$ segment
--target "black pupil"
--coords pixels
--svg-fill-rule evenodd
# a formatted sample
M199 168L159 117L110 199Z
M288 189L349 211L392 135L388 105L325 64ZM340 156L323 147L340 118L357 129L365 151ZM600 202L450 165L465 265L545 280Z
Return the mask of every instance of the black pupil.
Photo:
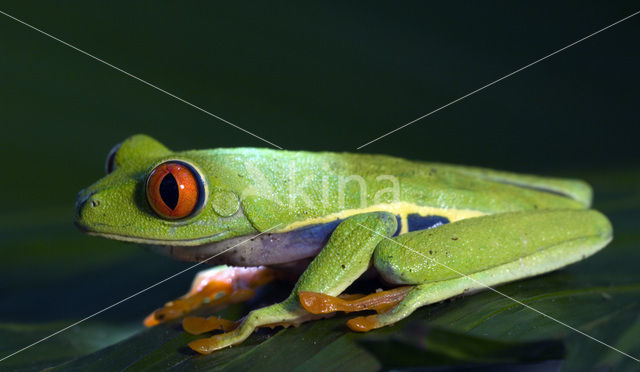
M161 197L163 201L170 209L174 210L178 203L179 195L179 191L178 184L174 176L169 172L163 179L159 187L159 192Z

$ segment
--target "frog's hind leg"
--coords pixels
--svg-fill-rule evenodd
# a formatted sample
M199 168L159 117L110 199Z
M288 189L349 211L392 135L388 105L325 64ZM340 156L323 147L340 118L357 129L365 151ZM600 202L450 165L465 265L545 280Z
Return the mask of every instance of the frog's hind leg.
M149 327L183 316L203 306L224 306L229 304L247 301L254 296L254 289L271 281L275 278L275 273L270 269L263 267L231 267L222 265L199 272L196 276L188 293L178 299L169 302L163 307L154 311L145 319L144 324ZM193 320L193 324L202 324L204 323ZM194 326L189 329L195 330L200 328Z
M606 218L597 211L556 211L524 212L469 219L450 224L448 228L441 227L401 239L401 236L379 246L373 257L385 255L384 248L393 250L393 257L401 258L410 255L417 256L416 265L405 262L405 270L412 270L425 265L425 261L430 260L432 265L438 265L442 270L438 276L444 279L430 278L424 274L425 282L414 287L399 304L387 312L375 315L357 317L348 321L347 325L353 330L362 332L392 324L408 316L419 307L434 303L475 290L490 289L500 293L492 287L500 284L549 272L581 260L593 254L611 241L611 226ZM473 252L472 258L481 266L468 266L447 260L448 254L438 256L439 262L431 257L435 256L435 249L453 254L458 247ZM479 264L482 255L497 256L500 249L511 251L519 255L493 265L489 262ZM398 281L407 276L407 271L394 276ZM492 235L482 240L482 234L488 232ZM416 243L426 241L428 249ZM499 229L510 229L509 234ZM377 267L388 263L378 262ZM474 240L475 235L480 239Z

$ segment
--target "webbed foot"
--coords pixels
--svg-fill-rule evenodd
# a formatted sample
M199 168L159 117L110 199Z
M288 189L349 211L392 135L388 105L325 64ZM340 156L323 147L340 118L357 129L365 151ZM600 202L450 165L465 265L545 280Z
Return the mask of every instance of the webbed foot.
M254 267L250 268L219 266L211 269L199 272L196 276L188 293L180 298L169 302L163 307L155 311L145 318L144 323L148 328L164 322L181 317L203 306L223 306L246 301L254 296L254 289L273 280L275 276L273 270L262 267Z
M302 306L309 312L315 314L323 314L337 311L350 312L369 310L373 310L378 313L382 313L387 311L403 300L406 295L413 288L412 285L379 292L364 296L362 295L350 295L332 296L321 293L311 292L300 292L299 296Z

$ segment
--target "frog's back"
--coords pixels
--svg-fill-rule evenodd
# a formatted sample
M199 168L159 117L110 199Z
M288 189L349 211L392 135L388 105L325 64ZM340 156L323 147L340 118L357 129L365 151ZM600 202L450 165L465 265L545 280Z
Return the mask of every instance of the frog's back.
M394 213L405 223L411 218L438 217L451 221L482 215L509 211L558 208L586 208L591 202L591 189L582 181L523 175L480 168L415 161L384 155L322 152L288 151L251 148L234 148L189 152L200 157L207 163L208 173L219 183L225 184L241 196L245 212L258 228L265 228L275 220L283 222L287 230L344 219L351 215L372 211L388 211Z

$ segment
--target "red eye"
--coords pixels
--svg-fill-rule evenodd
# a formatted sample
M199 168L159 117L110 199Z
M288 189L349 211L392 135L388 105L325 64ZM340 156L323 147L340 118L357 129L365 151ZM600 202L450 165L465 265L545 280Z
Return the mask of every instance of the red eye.
M162 217L169 219L177 219L186 217L192 214L198 208L202 205L204 190L203 183L199 176L191 166L181 162L174 161L158 165L150 174L147 180L146 187L147 200L154 211Z

